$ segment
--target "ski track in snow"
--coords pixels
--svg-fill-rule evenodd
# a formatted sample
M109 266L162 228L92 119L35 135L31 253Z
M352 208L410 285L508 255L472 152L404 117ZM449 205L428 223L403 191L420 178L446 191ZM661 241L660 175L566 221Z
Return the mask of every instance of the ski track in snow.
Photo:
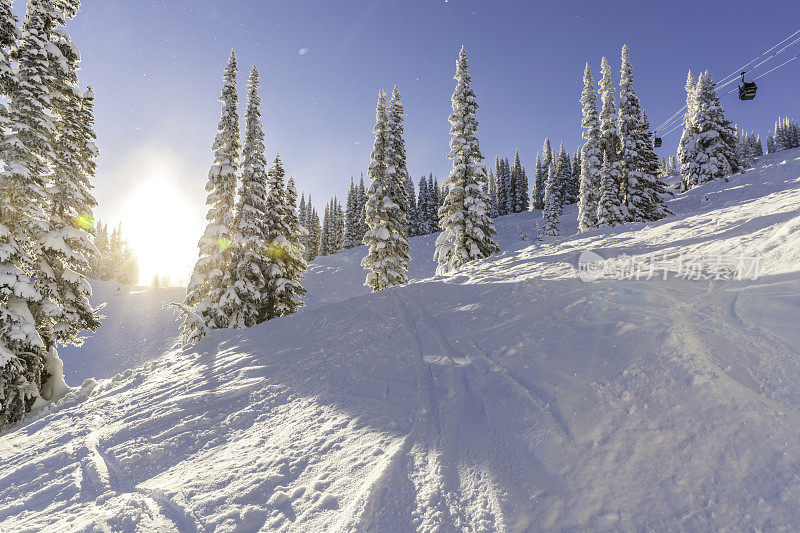
M66 374L85 378L96 360L97 375L0 438L0 531L453 531L793 529L800 520L800 346L800 149L761 157L754 170L677 195L669 204L675 215L653 224L635 224L538 242L520 240L519 231L532 235L540 213L521 213L496 220L502 254L469 264L453 276L433 277L433 235L413 238L409 286L369 294L360 265L363 246L316 260L307 272L308 306L295 315L241 331L217 331L191 350L166 352L177 327L160 305L176 296L169 291L114 296L114 287L98 284L98 296L109 301L107 327L80 352L64 352ZM625 253L659 258L666 253L761 255L762 277L755 281L578 281L575 266L579 254L590 248L606 258ZM563 232L575 233L575 206L564 210ZM147 316L132 322L127 315L144 304ZM116 334L111 351L102 349Z

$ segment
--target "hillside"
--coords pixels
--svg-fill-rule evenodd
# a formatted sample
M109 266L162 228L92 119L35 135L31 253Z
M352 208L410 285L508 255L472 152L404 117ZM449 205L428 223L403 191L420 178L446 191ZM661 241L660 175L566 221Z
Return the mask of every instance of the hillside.
M538 243L533 240L538 213L513 214L496 221L502 253L447 277L433 277L433 235L412 239L411 285L370 295L362 284L362 247L321 259L310 266L307 283L309 305L297 314L242 331L218 331L187 352L172 351L110 379L89 381L0 440L0 528L4 531L267 531L410 531L585 529L788 529L800 522L800 330L800 149L762 157L751 171L680 194L669 205L675 215L652 225L636 224ZM615 269L626 268L625 254L675 270L680 253L712 263L720 258L759 257L759 279L671 279L581 281L575 266L586 249L612 259ZM563 215L565 233L574 233L574 206Z

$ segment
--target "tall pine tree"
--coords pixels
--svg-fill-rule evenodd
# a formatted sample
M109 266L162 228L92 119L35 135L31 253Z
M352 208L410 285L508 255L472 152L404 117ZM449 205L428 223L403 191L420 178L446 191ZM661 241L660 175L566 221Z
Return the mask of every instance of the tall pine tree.
M453 162L452 170L444 184L448 192L439 211L440 225L443 230L437 239L434 259L438 261L437 273L442 274L454 271L467 262L487 257L499 251L499 247L493 239L496 232L490 218L487 198L482 188L486 177L480 164L482 160L477 135L478 122L475 116L478 107L475 93L472 88L466 52L462 46L457 64L457 70L454 78L457 82L452 98L453 111L449 119L451 126L450 152L448 156Z
M260 85L258 70L253 66L248 82L248 95L245 116L242 177L239 189L235 222L233 263L231 284L221 301L221 309L229 318L229 325L236 328L251 327L264 318L264 297L268 289L267 271L270 266L269 250L263 246L266 236L265 220L266 184L266 165L263 127L260 109L261 100L258 91Z
M376 113L375 138L369 170L370 185L367 192L366 213L366 221L369 228L362 241L368 246L368 254L362 261L362 266L368 271L365 284L375 291L407 283L408 253L408 243L405 233L405 212L397 200L405 194L404 185L397 179L397 155L392 147L396 140L391 132L385 91L380 91Z
M198 244L199 257L188 285L185 304L193 309L195 314L202 317L202 325L197 323L189 316L183 325L183 334L186 341L196 340L206 329L226 328L229 324L228 316L220 307L221 299L228 289L232 278L232 252L236 189L241 145L238 110L237 77L238 69L234 50L232 51L223 75L223 87L219 100L222 105L221 116L212 148L213 162L209 172L206 186L208 211L206 217L208 222L205 231Z

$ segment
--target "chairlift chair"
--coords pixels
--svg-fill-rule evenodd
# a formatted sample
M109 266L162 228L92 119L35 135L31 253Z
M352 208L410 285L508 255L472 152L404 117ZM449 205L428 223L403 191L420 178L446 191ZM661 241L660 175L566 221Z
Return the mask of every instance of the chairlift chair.
M655 137L654 139L653 146L656 148L658 148L662 146L662 138L658 137Z
M757 86L755 82L745 82L744 77L745 72L742 72L741 75L742 81L742 85L739 85L738 89L739 91L739 99L744 101L745 100L752 100L755 98L757 91Z

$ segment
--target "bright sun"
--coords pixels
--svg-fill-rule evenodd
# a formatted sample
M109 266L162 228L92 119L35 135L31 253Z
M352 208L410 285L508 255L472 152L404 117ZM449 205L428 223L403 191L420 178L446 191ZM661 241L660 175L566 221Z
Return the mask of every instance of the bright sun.
M136 189L128 200L120 216L123 228L123 234L127 239L138 261L140 272L140 283L148 285L157 273L160 277L168 276L171 285L183 285L187 282L196 258L197 251L196 243L202 230L197 227L197 214L184 200L178 188L164 175L154 175Z

